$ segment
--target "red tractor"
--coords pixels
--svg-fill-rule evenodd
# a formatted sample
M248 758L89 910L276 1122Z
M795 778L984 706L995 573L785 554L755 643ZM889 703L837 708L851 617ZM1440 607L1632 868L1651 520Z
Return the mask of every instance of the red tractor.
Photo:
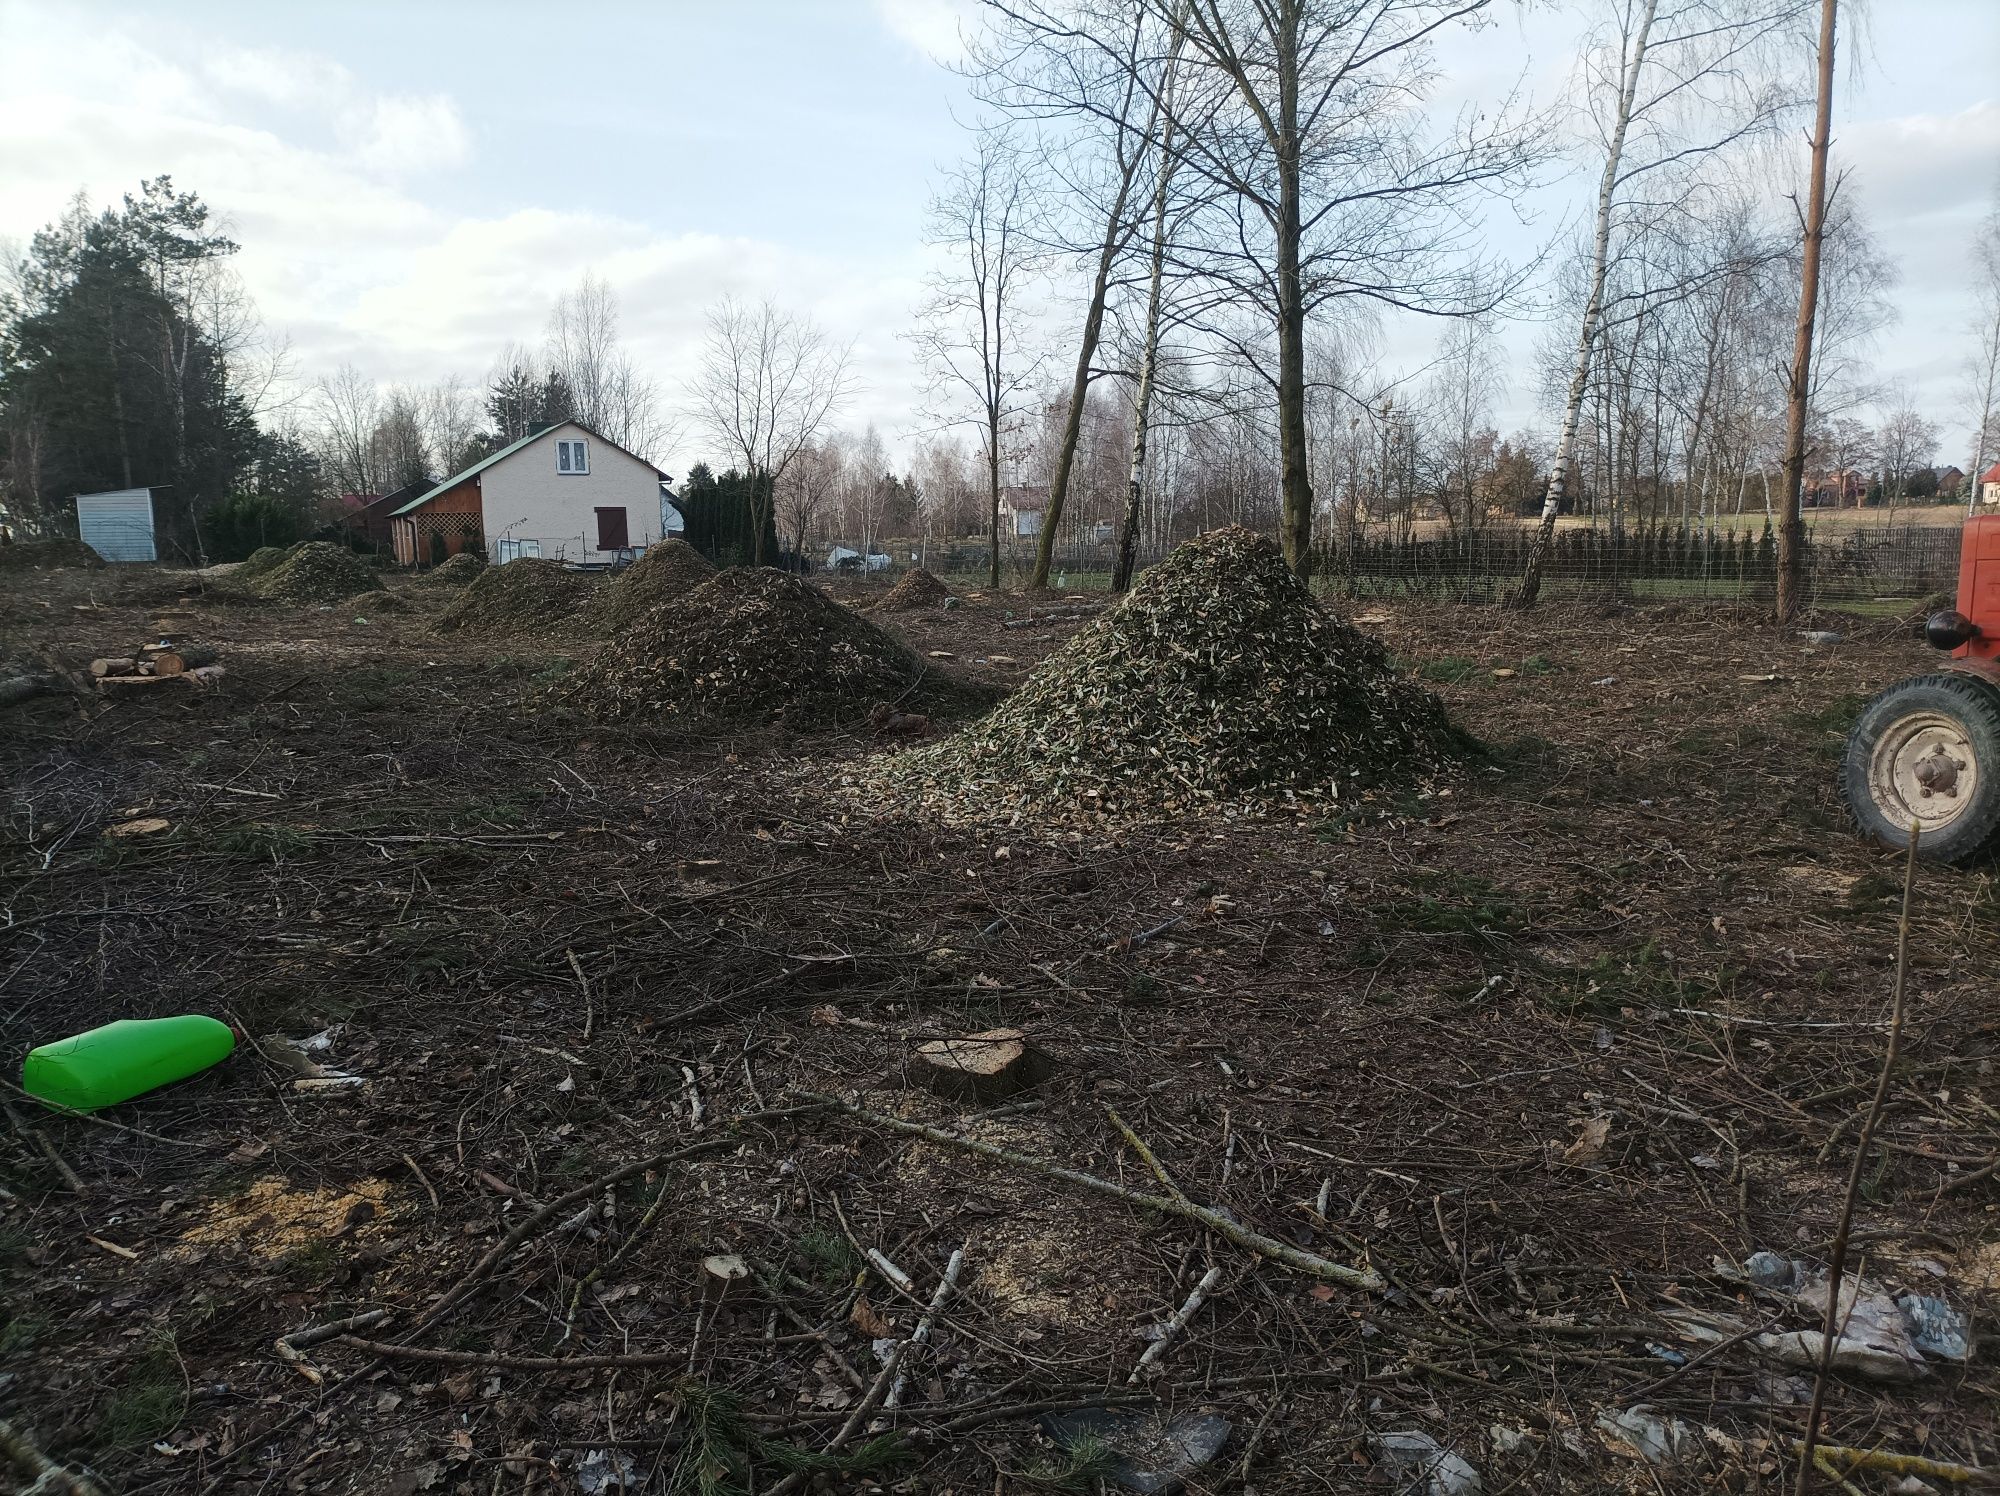
M1964 525L1956 607L1933 615L1925 625L1928 642L1952 656L1943 670L1897 683L1876 697L1862 712L1847 740L1844 776L1845 796L1863 832L1889 846L1907 847L1915 823L1920 856L1947 862L1966 861L1987 847L2000 827L2000 516L1969 519Z

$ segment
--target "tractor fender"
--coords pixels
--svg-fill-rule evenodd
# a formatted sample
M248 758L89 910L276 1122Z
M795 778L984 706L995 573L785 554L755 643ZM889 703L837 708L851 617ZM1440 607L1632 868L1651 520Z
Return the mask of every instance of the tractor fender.
M2000 660L1955 656L1944 662L1943 667L1946 671L1969 676L1981 681L1996 691L2000 691Z

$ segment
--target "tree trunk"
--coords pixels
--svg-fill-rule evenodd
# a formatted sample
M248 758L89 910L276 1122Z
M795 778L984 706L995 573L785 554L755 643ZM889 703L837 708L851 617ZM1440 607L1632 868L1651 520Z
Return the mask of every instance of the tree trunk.
M1055 463L1042 530L1039 536L1030 587L1037 589L1047 587L1056 531L1066 502L1088 390L1090 370L1101 337L1110 277L1121 245L1125 215L1135 164L1124 171L1107 222L1097 262L1070 393L1070 401Z
M1139 379L1135 398L1133 442L1124 515L1112 580L1112 593L1121 594L1130 588L1136 564L1136 542L1141 519L1151 405L1156 375L1163 282L1166 219L1171 182L1174 173L1172 97L1175 77L1174 70L1184 38L1177 21L1173 51L1162 87L1162 106L1154 112L1162 131L1159 162L1153 195L1148 300Z
M1283 0L1276 30L1279 103L1276 152L1280 202L1277 229L1277 323L1279 366L1277 405L1282 491L1281 538L1285 561L1301 580L1310 579L1313 499L1307 463L1304 357L1305 314L1302 281L1301 145L1298 126L1300 71L1299 36L1300 0Z
M990 410L988 426L988 464L990 527L990 587L998 591L1001 584L1000 544L1000 500L999 455L1000 424L997 410Z
M1802 253L1802 277L1793 356L1789 373L1786 440L1777 542L1776 618L1781 623L1791 622L1803 606L1805 540L1801 504L1812 355L1824 234L1837 10L1837 0L1822 0L1816 107Z
M1612 210L1621 167L1623 149L1655 14L1655 0L1645 0L1632 50L1621 81L1618 109L1601 179L1594 231L1590 287L1572 365L1572 375L1545 495L1541 523L1530 546L1521 582L1513 600L1516 607L1531 607L1537 602L1547 553L1552 543L1588 380L1591 357L1599 331L1607 273Z

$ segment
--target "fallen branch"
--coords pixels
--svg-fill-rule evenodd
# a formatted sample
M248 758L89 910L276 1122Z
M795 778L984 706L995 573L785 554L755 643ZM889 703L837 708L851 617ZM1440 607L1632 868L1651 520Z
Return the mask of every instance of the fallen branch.
M0 1417L0 1455L19 1470L34 1478L32 1486L22 1488L51 1496L105 1496L104 1489L88 1477L70 1472L49 1458L10 1422Z
M652 1353L588 1354L569 1356L512 1355L503 1353L449 1350L370 1340L350 1335L342 1335L339 1342L387 1359L415 1361L443 1365L488 1367L493 1369L547 1372L611 1369L636 1369L684 1365L688 1357L685 1350Z
M1161 1328L1157 1338L1149 1345L1128 1378L1128 1386L1137 1386L1145 1375L1161 1358L1175 1336L1180 1333L1203 1304L1222 1276L1222 1269L1218 1266L1209 1269L1191 1291L1179 1309Z
M941 1281L930 1302L911 1335L898 1352L899 1363L903 1353L917 1348L927 1341L934 1321L944 1302L956 1284L963 1262L963 1248L953 1251L948 1261ZM906 1379L900 1372L893 1379L884 1406L886 1410L894 1410L900 1403Z
M1982 1482L2000 1482L2000 1471L1935 1460L1922 1456L1828 1444L1812 1445L1814 1455L1844 1464L1846 1471L1868 1470L1959 1484ZM1803 1457L1808 1447L1805 1440L1791 1440L1791 1449Z
M870 1125L918 1137L1056 1179L1105 1196L1187 1219L1246 1249L1310 1275L1368 1292L1382 1292L1386 1281L1372 1269L1356 1269L1293 1246L1245 1227L1218 1211L1180 1199L1133 1190L1112 1181L923 1124L863 1109L832 1097L812 1095L811 1099Z
M1871 1103L1861 1125L1852 1164L1837 1219L1828 1268L1827 1300L1822 1327L1822 1339L1803 1439L1799 1441L1800 1461L1794 1496L1806 1496L1815 1466L1814 1449L1823 1414L1825 1392L1841 1332L1842 1287L1853 1217L1875 1129L1884 1110L1901 1039L1906 1003L1912 902L1921 825L1913 820L1910 829L1899 920L1892 1007L1883 1059Z

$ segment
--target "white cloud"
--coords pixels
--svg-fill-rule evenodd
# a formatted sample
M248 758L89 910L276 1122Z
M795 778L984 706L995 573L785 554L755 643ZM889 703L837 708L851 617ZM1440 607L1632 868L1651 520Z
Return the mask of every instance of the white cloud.
M943 61L951 61L963 56L963 36L975 23L975 5L968 0L873 0L878 21L894 36L928 56Z
M340 136L360 164L389 173L408 174L462 165L471 155L471 136L454 102L445 95L389 96L377 98L342 120Z

